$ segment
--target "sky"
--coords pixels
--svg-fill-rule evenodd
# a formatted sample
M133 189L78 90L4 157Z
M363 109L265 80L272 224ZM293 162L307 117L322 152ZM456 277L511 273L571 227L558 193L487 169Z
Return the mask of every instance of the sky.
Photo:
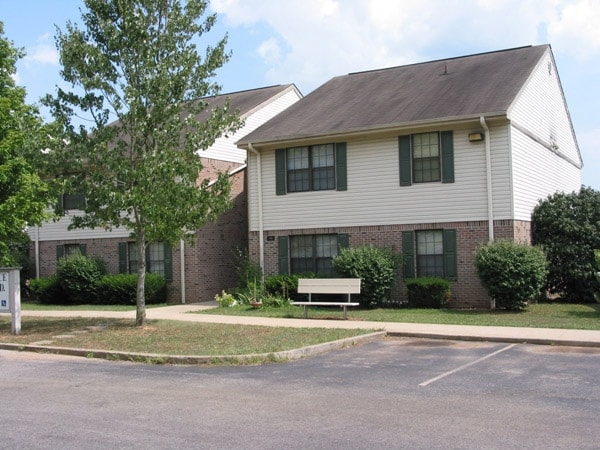
M350 73L538 44L551 44L584 164L583 184L600 191L600 20L600 0L211 0L208 11L217 13L217 24L210 32L202 36L199 45L201 51L227 34L231 59L218 73L215 81L221 85L223 94L266 86L294 83L304 96L332 78ZM84 4L83 0L0 0L0 20L4 25L4 35L27 54L17 65L16 82L27 89L29 103L36 103L43 95L54 92L57 85L66 87L60 76L61 67L54 42L56 27L64 31L67 21L79 22Z

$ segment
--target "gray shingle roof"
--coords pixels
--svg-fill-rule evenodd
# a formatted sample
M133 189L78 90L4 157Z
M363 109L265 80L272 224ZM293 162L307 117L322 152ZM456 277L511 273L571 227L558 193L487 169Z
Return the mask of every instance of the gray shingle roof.
M410 123L495 113L505 113L542 57L550 49L549 45L538 45L434 61L378 70L356 73L335 77L239 141L238 145L263 143L397 126Z
M197 118L200 122L208 119L210 111L216 107L223 106L229 97L232 110L238 110L242 117L266 101L276 96L293 87L293 85L289 84L287 85L278 85L224 94L219 95L215 97L209 97L202 99L209 104L208 108L201 113Z

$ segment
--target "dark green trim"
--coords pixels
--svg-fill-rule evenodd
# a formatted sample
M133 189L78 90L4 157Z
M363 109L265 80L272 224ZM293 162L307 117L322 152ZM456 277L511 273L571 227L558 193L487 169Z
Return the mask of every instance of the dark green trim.
M276 179L276 195L285 195L287 190L286 181L286 149L277 149L275 153Z
M118 256L119 260L118 261L119 273L128 273L128 242L122 242L118 244Z
M164 243L164 264L165 280L169 282L173 280L173 266L172 251L171 247L168 243Z
M399 150L400 179L400 186L410 186L412 183L412 163L411 140L411 135L405 135L403 136L399 136L398 140Z
M403 231L402 234L402 249L404 272L403 270L404 278L414 278L415 276L414 244L414 231Z
M457 234L455 229L448 229L444 230L443 237L444 265L444 272L445 278L453 281L457 281Z
M337 235L338 251L338 253L341 249L345 248L349 248L349 235L346 233L341 233Z
M289 241L288 236L278 236L278 268L279 274L289 274Z
M453 136L453 131L444 131L440 133L441 139L441 152L442 174L442 183L454 183L455 179L454 176L454 159Z
M57 260L65 256L65 249L64 245L57 245L56 250Z
M346 143L336 143L335 146L335 154L336 176L336 189L339 191L347 191L347 164Z

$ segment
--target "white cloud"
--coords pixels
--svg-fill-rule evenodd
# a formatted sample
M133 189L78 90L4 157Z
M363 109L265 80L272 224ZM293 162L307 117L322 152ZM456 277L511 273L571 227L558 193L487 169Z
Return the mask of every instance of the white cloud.
M551 22L548 27L548 33L552 40L560 43L563 48L567 49L581 59L590 59L597 56L600 51L600 28L598 25L600 22L600 3L596 0L579 0L577 1L562 2L561 7L558 12L556 19Z
M49 43L52 39L52 34L46 33L38 38L36 45L27 50L27 54L24 59L26 62L57 65L59 64L59 56L54 44Z

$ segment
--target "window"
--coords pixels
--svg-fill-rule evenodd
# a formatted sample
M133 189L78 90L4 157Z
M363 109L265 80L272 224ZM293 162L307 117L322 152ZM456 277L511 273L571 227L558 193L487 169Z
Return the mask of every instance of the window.
M85 205L85 196L82 194L62 194L60 200L62 204L62 209L67 210L83 209Z
M147 273L155 273L161 275L168 281L172 280L172 258L170 246L164 243L148 243L146 250L146 256L145 260ZM119 273L137 273L139 262L137 247L136 243L132 242L119 244Z
M287 176L287 192L293 192L335 189L335 172L334 149L333 144L320 145L304 147L288 148L286 154Z
M80 254L86 257L86 244L72 243L67 244L62 244L57 246L57 259L75 254Z
M422 133L413 135L412 144L413 170L413 179L415 183L440 181L441 175L439 133Z
M415 183L428 183L433 182L454 183L454 164L453 131L442 131L400 136L399 141L400 181L400 186L409 186Z
M445 230L430 230L408 231L402 233L402 249L404 264L404 278L425 277L441 277L453 280L457 280L457 245L456 230L450 229Z
M443 233L440 229L435 231L420 231L416 232L417 244L416 242L417 277L444 277L443 240Z
M346 161L346 143L337 143L295 147L276 150L276 195L284 195L288 193L327 190L336 190L341 191L347 189Z
M280 273L288 273L299 274L306 273L329 274L333 272L332 259L338 255L339 248L348 247L348 234L321 234L319 235L280 236L279 241L279 267Z

